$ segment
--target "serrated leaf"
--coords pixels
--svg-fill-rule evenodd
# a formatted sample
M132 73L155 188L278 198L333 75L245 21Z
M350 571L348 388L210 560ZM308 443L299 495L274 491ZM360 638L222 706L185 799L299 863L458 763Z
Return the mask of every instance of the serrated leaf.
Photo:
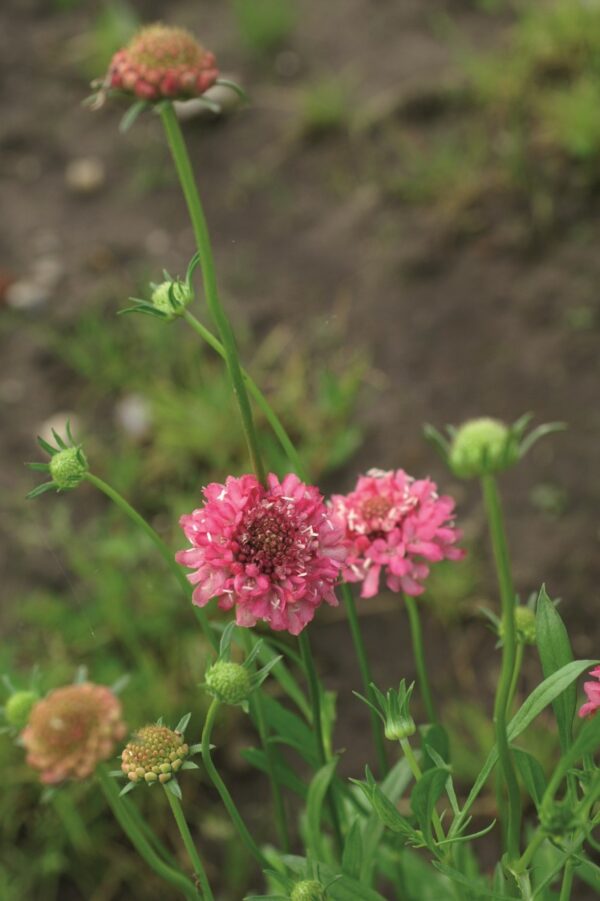
M322 835L321 826L322 810L326 795L335 771L339 758L335 757L318 770L315 774L309 786L307 798L307 845L312 855L318 858L321 856Z
M435 767L426 771L415 785L411 794L411 808L416 816L425 839L429 847L433 847L432 828L432 818L436 804L443 792L448 775L448 768Z
M536 612L536 642L544 675L546 678L573 660L573 655L567 631L557 609L548 596L543 585L538 596ZM574 683L553 701L553 709L556 717L561 747L564 752L570 746L572 739L572 730L577 700L575 683Z
M356 817L352 823L345 839L342 857L342 870L345 875L353 879L359 879L362 867L363 853L362 831L360 818Z

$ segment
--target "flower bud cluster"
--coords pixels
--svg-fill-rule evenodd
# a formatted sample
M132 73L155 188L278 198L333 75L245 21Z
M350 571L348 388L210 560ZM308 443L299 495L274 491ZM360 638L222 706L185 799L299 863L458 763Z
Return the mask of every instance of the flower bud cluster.
M309 880L304 880L295 884L290 895L290 901L325 901L326 897L325 889L320 882L311 879Z
M189 753L189 746L185 743L183 734L158 724L151 724L140 729L126 746L121 755L121 768L131 783L137 783L143 780L147 783L159 782L164 783L169 782L182 766Z

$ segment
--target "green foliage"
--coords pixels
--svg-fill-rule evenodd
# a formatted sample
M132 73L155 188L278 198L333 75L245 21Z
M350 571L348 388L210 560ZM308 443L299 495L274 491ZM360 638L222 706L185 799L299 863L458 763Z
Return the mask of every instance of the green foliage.
M348 127L351 118L352 102L350 91L345 81L337 76L322 79L305 88L301 97L300 112L300 130L308 136L318 136L328 132L335 131Z
M232 6L241 40L246 49L259 58L268 58L288 41L296 24L297 14L293 0L232 0Z

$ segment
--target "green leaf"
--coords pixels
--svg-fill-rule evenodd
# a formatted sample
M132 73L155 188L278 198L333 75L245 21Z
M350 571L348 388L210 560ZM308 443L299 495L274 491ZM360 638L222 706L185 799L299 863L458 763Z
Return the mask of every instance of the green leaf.
M284 662L280 660L273 669L272 673L273 677L277 680L284 691L296 705L307 720L311 718L311 707L298 683ZM263 641L258 656L259 661L264 665L279 655L268 645L267 641Z
M136 783L130 781L123 787L119 793L119 797L121 797L125 795L131 791L136 787Z
M142 111L151 106L147 101L141 100L132 104L123 116L120 122L119 127L120 133L124 134L130 129Z
M48 491L53 489L58 490L57 485L53 482L44 483L38 486L27 493L26 498L29 499L33 499Z
M379 815L374 811L365 824L363 831L363 863L361 878L363 882L370 882L372 872L375 865L377 850L384 832L385 826ZM406 758L402 758L394 766L379 786L380 792L392 805L396 804L409 784L412 778L412 774Z
M319 759L314 732L295 714L269 695L265 694L263 698L263 707L266 719L273 733L286 743L295 748L302 757L313 769L317 769L319 765ZM279 665L274 668L273 673L277 671Z
M184 733L188 725L191 718L191 712L183 716L175 728L174 732Z
M231 621L226 626L223 631L220 641L218 654L219 660L229 660L231 642L233 637L234 632L236 629L236 621Z
M54 456L58 451L47 442L40 436L38 436L37 441L40 447L47 453L51 456Z
M293 769L280 758L275 764L274 769L274 776L277 782L282 786L292 791L300 797L306 800L308 789L304 782L298 777ZM261 750L252 748L248 748L241 751L243 758L260 771L269 774L269 768L265 752Z
M542 767L536 758L528 752L519 748L514 748L514 759L526 789L538 809L546 789L547 781Z
M395 805L384 793L376 782L368 766L365 769L366 781L352 780L362 791L370 803L376 816L384 826L394 833L403 835L408 839L417 839L417 835L409 820L400 814ZM368 834L366 833L365 840Z
M360 818L356 817L353 821L345 840L342 857L342 870L345 875L353 879L359 879L361 873L363 854L362 831Z
M407 895L400 895L408 901L457 901L457 894L448 878L432 868L431 864L417 853L406 848L402 853L399 863L402 876L402 886ZM398 863L395 868L398 873Z
M536 641L544 675L546 678L573 660L573 655L567 631L557 609L548 596L543 585L538 596L536 612ZM576 687L574 683L553 701L553 707L557 722L561 747L563 751L567 750L572 740L572 728L577 704Z
M487 887L482 880L475 880L471 877L464 876L462 873L455 869L438 861L434 861L433 866L450 879L457 884L463 886L470 891L464 897L471 899L489 898L495 901L512 901L514 896L501 893Z
M320 862L311 860L311 864L316 871L316 877L322 883L328 885L327 896L329 901L385 901L384 897L366 885L345 875L341 875L334 869ZM308 865L306 858L293 855L282 855L282 862L297 875L305 879Z
M439 764L436 763L435 755L429 755L429 750L431 749L446 762L449 760L449 738L445 729L440 724L432 724L426 731L423 736L422 741L423 753L422 768L426 769Z
M509 741L514 741L548 705L576 680L585 671L598 664L596 660L580 660L567 664L547 678L531 692L509 724L508 729L508 735ZM495 745L487 757L486 761L475 782L459 816L455 818L450 830L449 836L456 835L460 830L466 817L476 798L486 782L498 759L498 753Z
M180 787L176 779L170 779L169 781L163 784L164 789L178 799L182 801L182 795Z
M321 821L323 804L337 765L340 758L335 757L317 771L310 784L307 799L307 844L311 854L317 858L321 857L321 846L322 842Z
M600 717L594 716L585 722L579 734L567 752L562 756L554 770L545 792L542 804L546 804L552 800L562 780L575 763L588 754L592 753L600 747Z
M432 818L436 804L443 792L448 775L448 768L435 767L424 772L421 778L415 785L411 794L411 807L419 823L421 829L429 847L433 847L432 826Z

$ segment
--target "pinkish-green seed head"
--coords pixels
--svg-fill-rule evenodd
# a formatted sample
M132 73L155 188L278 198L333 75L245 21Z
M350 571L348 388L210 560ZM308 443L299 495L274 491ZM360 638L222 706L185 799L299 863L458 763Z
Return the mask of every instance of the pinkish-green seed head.
M5 705L4 711L5 719L9 725L19 730L23 729L27 724L31 710L39 699L38 695L32 691L24 691L16 691L8 700Z
M239 664L223 661L217 661L207 672L205 676L205 682L208 692L223 703L234 705L242 703L248 699L252 690L251 678L247 669Z
M88 470L88 464L85 455L80 447L69 447L58 452L51 457L49 465L49 470L53 481L60 490L66 490L74 488L79 485Z
M150 724L138 730L124 749L121 756L122 761L121 768L130 781L137 783L143 781L149 784L153 782L167 783L181 767L189 752L189 747L185 742L182 734L159 724Z

